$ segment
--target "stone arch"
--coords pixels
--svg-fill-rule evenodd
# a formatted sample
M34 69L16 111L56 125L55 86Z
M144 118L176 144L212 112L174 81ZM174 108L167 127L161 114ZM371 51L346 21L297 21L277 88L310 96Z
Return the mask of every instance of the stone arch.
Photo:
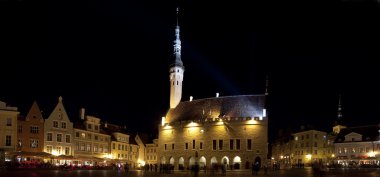
M189 160L189 167L192 168L190 167L196 164L196 158L194 157L190 157Z
M173 157L170 157L169 160L169 164L174 165L175 161Z
M206 165L206 159L203 155L199 160L199 166L200 168L204 168Z
M229 164L229 158L227 156L223 156L225 157L222 157L221 162L221 164Z
M162 155L160 162L160 164L166 164L166 158L163 156Z
M257 164L260 168L261 166L261 158L258 156L257 156L254 161L255 166Z
M233 159L233 168L236 169L240 169L241 167L241 158L239 156L235 156Z
M217 157L213 156L210 161L210 165L217 164L218 163L216 158Z
M184 170L185 168L184 158L182 157L180 157L178 161L178 169L180 170Z

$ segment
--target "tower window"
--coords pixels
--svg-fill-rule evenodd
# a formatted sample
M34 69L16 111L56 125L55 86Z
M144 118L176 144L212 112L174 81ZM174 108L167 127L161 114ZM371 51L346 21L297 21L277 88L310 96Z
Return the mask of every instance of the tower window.
M173 80L173 86L175 82Z
M177 86L179 82L177 80Z
M176 71L179 72L179 69Z

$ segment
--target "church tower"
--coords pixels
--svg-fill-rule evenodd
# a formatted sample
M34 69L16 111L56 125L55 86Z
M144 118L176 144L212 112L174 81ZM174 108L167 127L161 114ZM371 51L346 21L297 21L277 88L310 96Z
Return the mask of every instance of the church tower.
M170 72L170 108L174 108L180 103L182 94L182 83L183 79L184 69L183 63L181 59L181 47L180 34L180 30L178 22L178 16L179 10L177 7L177 22L175 30L174 51L175 60L170 65L169 74Z
M347 128L347 127L343 125L342 114L342 110L341 95L339 95L338 105L337 116L337 121L336 119L335 124L333 128L333 132L337 134L341 131L341 129Z

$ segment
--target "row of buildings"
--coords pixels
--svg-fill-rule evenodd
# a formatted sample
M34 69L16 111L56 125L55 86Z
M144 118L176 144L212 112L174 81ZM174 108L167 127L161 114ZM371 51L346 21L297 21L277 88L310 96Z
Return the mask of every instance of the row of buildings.
M99 118L85 114L85 109L81 108L79 119L74 122L71 121L66 111L62 102L62 97L59 97L58 103L47 119L44 119L37 103L35 101L26 116L21 116L16 107L8 107L5 102L0 102L0 160L3 164L6 161L16 161L22 163L32 163L49 162L56 165L69 164L81 166L84 165L108 165L112 163L129 164L132 168L144 165L147 158L150 163L156 163L157 157L149 152L157 152L157 141L145 135L133 134L127 133L124 127L104 122Z
M299 130L294 132L290 130L284 131L272 145L272 162L279 164L282 168L293 167L299 167L305 165L310 165L314 163L321 163L327 165L336 165L349 167L352 166L380 166L380 124L363 126L349 127L342 124L341 103L339 97L338 116L337 120L329 133L311 128L303 127Z
M21 158L25 155L37 155L55 158L54 163L63 163L69 161L74 164L86 165L96 163L101 164L111 160L119 162L130 163L137 166L145 163L163 165L172 169L189 169L196 164L203 168L224 167L230 169L249 168L253 165L260 166L267 163L268 149L268 118L265 103L267 94L245 95L226 96L222 97L218 94L214 97L194 100L182 101L182 90L184 71L184 67L181 57L181 51L180 28L178 22L178 8L177 11L177 24L175 28L174 53L174 60L169 67L170 101L170 107L158 128L158 139L151 142L145 143L139 135L133 136L126 133L119 127L113 127L109 124L103 123L97 117L85 115L82 109L80 120L75 123L71 122L62 103L62 98L60 97L57 105L47 119L43 118L35 102L28 115L23 120L19 119L19 113L16 108L8 107L3 102L0 111L0 147L4 152L6 161L12 153Z

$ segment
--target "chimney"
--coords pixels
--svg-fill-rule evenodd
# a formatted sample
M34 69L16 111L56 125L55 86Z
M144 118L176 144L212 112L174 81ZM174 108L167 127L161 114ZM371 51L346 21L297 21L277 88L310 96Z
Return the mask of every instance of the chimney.
M84 120L85 118L85 108L81 108L80 111L80 116L81 120Z
M105 121L104 127L107 128L107 121Z
M216 97L219 97L219 93L216 93Z
M193 96L190 96L190 103L193 99Z

